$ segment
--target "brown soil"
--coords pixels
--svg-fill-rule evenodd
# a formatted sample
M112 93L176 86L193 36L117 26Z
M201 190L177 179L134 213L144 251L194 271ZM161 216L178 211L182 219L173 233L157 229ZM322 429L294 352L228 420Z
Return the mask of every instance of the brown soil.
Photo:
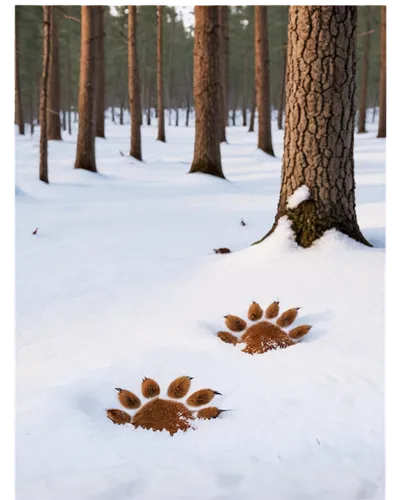
M263 321L254 325L250 326L242 336L241 340L247 343L247 347L242 351L252 354L268 352L266 351L279 348L285 348L294 344L294 342L290 339L286 333L276 326L266 321Z
M165 400L157 398L151 401L141 408L133 417L132 424L136 427L142 427L142 428L155 431L160 430L167 430L172 435L176 433L179 429L185 431L192 427L191 423L194 419L194 414L180 402Z

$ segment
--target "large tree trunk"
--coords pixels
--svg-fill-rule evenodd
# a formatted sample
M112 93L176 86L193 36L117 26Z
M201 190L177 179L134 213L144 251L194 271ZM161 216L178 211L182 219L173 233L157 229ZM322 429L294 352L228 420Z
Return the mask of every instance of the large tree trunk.
M66 39L67 46L66 65L66 104L68 112L68 134L70 135L72 134L71 117L71 66L70 43L70 26L68 22L67 26ZM69 10L67 6L67 15Z
M21 135L25 135L22 103L21 96L20 84L19 67L19 43L18 14L18 10L15 6L15 122L18 126L20 136Z
M165 134L164 117L163 90L163 82L162 59L162 22L163 10L162 6L157 6L157 98L158 120L158 133L157 140L164 142L166 142Z
M195 6L194 66L194 98L196 123L195 128L195 137L194 158L191 166L190 173L200 172L224 178L222 170L220 148L220 140L219 133L221 129L220 92L219 40L218 19L218 6Z
M361 75L360 103L359 109L358 122L358 133L366 133L366 117L367 105L368 83L368 68L370 55L370 38L369 33L371 26L370 18L371 14L370 7L366 5L367 13L366 26L364 38L362 70Z
M129 98L131 121L131 130L130 151L130 155L138 160L142 161L141 144L141 139L140 118L141 114L140 93L138 69L137 46L137 6L129 6L128 27L128 64Z
M52 7L51 12L52 17L51 24L50 64L48 82L48 101L47 134L48 140L61 140L60 99L61 101L60 78L59 45L59 36L58 23L56 9Z
M228 98L229 94L229 87L228 89L229 81L229 6L218 6L219 24L220 28L219 32L220 36L220 50L219 54L220 68L221 94L220 98L221 120L220 119L221 127L221 135L220 142L227 142L225 128L228 124L229 120L229 102Z
M256 93L255 89L253 89L252 96L251 104L251 108L250 121L249 128L248 132L254 132L255 117L256 105Z
M77 152L75 164L75 168L80 168L96 172L95 147L95 41L96 28L95 21L95 11L96 7L90 6L81 6L81 42L80 65L79 98L79 127L77 145Z
M381 29L380 40L381 48L380 71L380 100L379 119L378 138L386 138L386 6L381 6Z
M255 6L255 74L258 117L258 148L262 150L269 155L274 156L272 142L271 127L270 95L268 42L268 31L267 6Z
M278 128L280 131L283 127L283 117L285 105L285 94L286 76L287 50L285 47L284 52L284 56L283 71L281 84L279 105L278 116L277 120Z
M48 184L48 158L47 135L47 101L48 79L50 60L50 43L51 21L52 19L51 10L55 7L43 6L44 17L43 32L44 39L43 48L43 63L41 89L40 108L40 152L39 179Z
M96 87L95 98L95 136L98 137L105 138L105 122L104 118L105 100L104 96L105 90L105 79L104 56L104 6L96 6L96 32L97 30L96 39L96 54L95 59L96 63L95 76Z
M288 56L286 94L286 116L281 191L275 222L267 236L273 232L281 218L285 216L289 219L296 242L303 247L308 247L330 229L335 229L362 243L369 245L359 229L356 216L354 170L354 139L356 72L356 19L357 7L328 6L324 7L310 6L302 7L292 6L289 10ZM288 204L289 198L300 186L306 186L310 192L308 198L297 205Z

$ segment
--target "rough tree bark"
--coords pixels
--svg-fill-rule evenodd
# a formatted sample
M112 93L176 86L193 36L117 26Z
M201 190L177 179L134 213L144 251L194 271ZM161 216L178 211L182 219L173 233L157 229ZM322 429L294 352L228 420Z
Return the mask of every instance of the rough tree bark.
M224 178L221 161L219 133L221 129L220 90L219 41L218 16L218 6L195 6L194 66L194 90L195 120L195 142L193 162L189 173L200 172Z
M386 6L381 6L381 27L380 40L381 48L380 71L380 102L379 115L378 138L386 138Z
M47 135L48 140L62 140L61 134L60 105L61 96L60 81L59 43L59 38L58 21L55 7L51 9L52 18L51 23L50 63L49 69L48 86Z
M371 19L370 21L371 12L370 7L366 5L367 12L367 16L365 30L366 34L364 35L363 48L363 58L361 74L360 102L359 108L358 123L358 133L366 133L366 114L367 106L368 84L368 70L370 54L370 39L369 32L371 28Z
M54 7L47 6L43 6L44 17L43 32L44 39L43 48L43 62L41 87L40 110L40 152L39 179L48 184L48 158L47 135L47 101L48 79L50 60L50 42L51 22L52 18L51 11Z
M220 142L227 142L225 128L228 124L229 120L229 106L228 102L229 90L229 6L218 6L219 39L220 47L219 57L221 89L221 93L220 97L221 101L220 105L221 113L221 135Z
M285 93L286 77L287 55L287 50L285 47L284 52L284 56L283 71L281 84L281 88L279 106L277 122L278 122L278 128L280 131L283 127L283 117L285 106Z
M71 117L71 66L70 43L70 26L67 22L66 41L67 46L66 65L66 102L68 113L68 134L70 135L72 134ZM67 16L69 13L69 7L66 7L67 11Z
M162 58L162 22L163 10L162 6L157 6L157 97L158 119L158 133L157 140L164 142L166 142L165 134L164 115L163 90L163 81Z
M268 31L267 6L255 6L255 70L256 92L256 97L258 113L258 148L270 155L274 157L274 153L272 144L271 125L270 96L268 41Z
M141 114L140 93L138 69L137 44L137 6L128 6L128 25L128 70L129 92L129 99L131 119L130 155L142 162L141 143L141 137L140 118Z
M25 134L22 103L20 85L19 64L19 43L18 14L18 10L15 6L15 122L18 126L20 136Z
M75 168L85 169L93 172L97 171L96 167L95 152L95 91L94 87L95 83L95 36L96 32L95 17L95 11L96 7L90 6L81 6L81 41L80 64L79 97L78 110L79 108L79 127L77 145L77 152L75 164Z
M256 105L256 92L254 87L252 94L251 107L250 121L249 128L248 132L254 132L255 117Z
M308 247L330 229L335 229L366 245L370 245L361 233L357 221L355 206L354 155L355 96L356 84L356 19L357 7L327 6L291 6L289 10L288 48L286 96L286 116L281 191L274 225L266 236L272 234L282 216L288 218L297 243L303 247ZM287 207L288 198L303 184L309 188L309 197L295 207Z
M105 120L104 115L105 103L105 99L104 95L105 91L105 79L104 56L104 6L96 6L96 13L96 51L95 62L96 60L95 79L96 84L95 103L95 137L105 138Z

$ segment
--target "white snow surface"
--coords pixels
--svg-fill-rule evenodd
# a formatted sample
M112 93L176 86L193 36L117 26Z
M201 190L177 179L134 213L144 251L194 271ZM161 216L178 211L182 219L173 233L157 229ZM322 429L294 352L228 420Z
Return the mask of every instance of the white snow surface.
M291 209L295 208L301 203L309 198L310 193L309 189L306 185L302 185L296 189L291 196L288 197L287 202L287 207Z
M276 159L256 150L256 136L240 126L227 128L228 144L222 144L222 162L227 181L200 174L187 175L193 155L194 127L185 128L183 111L180 127L166 127L167 144L156 142L156 124L142 127L144 163L119 154L129 152L129 127L106 123L106 139L96 140L98 174L74 170L77 128L61 142L49 143L49 186L38 181L39 137L16 137L16 343L17 355L16 432L16 495L22 500L384 500L384 374L385 140L376 139L377 123L369 125L369 133L355 137L357 215L362 232L375 247L367 248L332 230L308 250L295 245L287 220L282 220L274 234L259 245L249 246L272 228L279 195L283 131L272 129ZM156 378L165 394L170 381L181 375L193 376L192 390L209 387L223 393L211 403L229 411L216 420L196 421L196 429L174 435L112 424L105 416L104 408L119 408L115 387L128 388L139 395L142 377ZM254 300L264 307L278 299L283 309L301 306L295 325L313 324L310 332L297 346L253 356L220 341L215 333L224 328L224 314L246 317L248 305ZM212 248L229 247L234 253L216 256Z

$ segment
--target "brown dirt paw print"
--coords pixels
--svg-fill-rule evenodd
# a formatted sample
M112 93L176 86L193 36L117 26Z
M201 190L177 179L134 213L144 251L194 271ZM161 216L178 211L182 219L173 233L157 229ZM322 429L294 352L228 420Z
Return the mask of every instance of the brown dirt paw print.
M167 430L172 436L179 430L185 431L193 427L193 422L196 418L205 419L217 418L224 411L211 405L197 410L193 409L208 405L216 395L222 394L212 389L201 389L191 394L184 403L176 400L186 397L190 389L192 377L182 376L171 382L167 391L167 395L170 399L159 398L160 392L160 386L154 379L144 378L142 382L142 393L145 398L151 400L144 404L134 393L125 389L117 388L119 402L125 408L131 410L138 410L133 417L127 412L119 409L110 409L106 410L107 417L115 424L132 424L135 428L139 427L155 431Z
M309 325L301 325L286 332L285 329L291 325L296 320L299 308L288 309L279 316L279 302L274 302L267 307L265 313L258 303L254 302L250 305L248 312L248 318L252 323L249 327L244 319L231 315L225 316L225 324L231 332L245 332L240 336L236 336L229 332L221 331L217 334L220 339L227 343L234 344L245 343L246 347L242 351L251 354L260 354L272 349L284 348L296 344L298 340L307 334L312 327Z

